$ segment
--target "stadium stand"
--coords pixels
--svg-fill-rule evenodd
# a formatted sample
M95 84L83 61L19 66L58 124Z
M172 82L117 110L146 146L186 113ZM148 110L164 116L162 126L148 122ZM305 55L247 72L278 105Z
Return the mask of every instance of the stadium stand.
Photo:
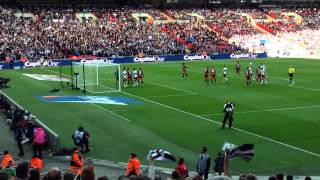
M0 45L1 60L19 60L23 58L31 59L53 59L75 56L100 56L104 57L119 56L134 56L142 52L146 55L216 52L229 52L234 53L247 51L248 47L228 42L229 38L248 36L249 38L258 34L263 34L250 22L249 17L263 30L271 34L285 36L294 33L308 35L303 31L314 32L319 29L319 8L312 9L302 8L273 10L241 9L227 9L167 10L163 12L155 9L132 9L128 8L116 9L86 9L82 10L78 9L44 8L40 9L34 8L23 8L19 10L6 7L0 7L1 35ZM293 17L288 15L289 12L302 16L303 20L301 25L296 22ZM300 42L309 49L317 49L317 47L312 48L306 43ZM134 16L134 14L142 14L146 16ZM309 44L314 45L315 40ZM290 39L295 42L300 40Z

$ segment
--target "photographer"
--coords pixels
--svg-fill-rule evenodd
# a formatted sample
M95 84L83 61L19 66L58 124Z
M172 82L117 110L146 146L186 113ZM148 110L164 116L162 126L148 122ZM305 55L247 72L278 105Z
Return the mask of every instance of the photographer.
M230 130L232 126L233 118L234 104L231 102L229 101L228 100L224 106L223 112L225 113L224 119L222 125L222 129L224 129L226 123L228 120L229 128Z
M84 128L80 126L77 130L73 133L72 138L74 140L74 144L81 149L81 151L89 152L92 149L90 148L89 147L89 138L90 136L88 132L84 130Z

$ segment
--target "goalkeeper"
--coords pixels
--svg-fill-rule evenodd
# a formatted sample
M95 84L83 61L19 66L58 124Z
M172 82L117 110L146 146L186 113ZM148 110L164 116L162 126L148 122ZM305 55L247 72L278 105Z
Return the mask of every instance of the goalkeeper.
M225 113L224 119L222 124L222 128L223 130L227 121L228 121L229 127L230 130L232 126L233 118L234 104L232 102L228 101L227 101L224 106L223 112Z

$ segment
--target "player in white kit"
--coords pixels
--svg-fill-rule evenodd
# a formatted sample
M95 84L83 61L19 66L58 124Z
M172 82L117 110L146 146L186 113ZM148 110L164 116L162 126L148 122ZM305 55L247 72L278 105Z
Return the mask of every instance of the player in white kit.
M223 70L223 82L226 83L224 82L229 83L227 76L227 72L228 70L226 66L227 65L224 65Z

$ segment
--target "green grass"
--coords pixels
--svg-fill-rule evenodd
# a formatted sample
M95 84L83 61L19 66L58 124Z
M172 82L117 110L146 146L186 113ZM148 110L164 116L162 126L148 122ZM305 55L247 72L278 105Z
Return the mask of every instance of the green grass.
M292 146L312 152L316 154L320 154L319 134L320 120L320 86L318 78L318 68L320 61L307 59L262 59L253 61L256 68L261 62L267 65L268 86L263 86L253 83L249 89L246 85L244 78L244 69L248 64L249 60L241 60L242 68L241 76L236 76L234 70L235 60L221 61L200 61L186 62L190 77L182 81L180 73L181 62L134 64L124 64L129 67L142 67L145 73L145 83L143 87L127 87L120 93L106 93L93 95L110 95L125 96L141 102L141 104L130 104L126 106L103 105L67 103L46 103L39 100L35 96L53 95L48 92L54 88L59 86L59 82L38 81L22 75L22 73L32 73L55 74L52 70L58 72L58 68L43 69L37 68L12 71L11 70L1 71L1 76L12 78L11 88L2 90L8 95L35 115L60 136L62 147L72 147L71 133L80 125L84 126L92 135L90 142L94 150L85 156L118 161L127 161L130 152L137 152L141 160L145 163L148 150L156 148L164 148L177 156L184 157L186 162L190 169L195 169L197 155L202 145L207 145L210 154L213 159L225 141L240 145L244 143L254 143L256 151L254 159L248 163L240 159L235 159L230 163L233 174L252 172L261 175L268 175L280 172L298 175L320 175L320 156L311 154L291 147ZM222 108L226 100L233 100L236 105L234 126L240 129L222 130L219 124L223 119ZM203 84L203 71L205 67L215 65L218 72L217 83L211 87ZM294 78L296 85L292 87L288 87L287 70L290 63L296 68L296 74ZM221 74L224 63L228 66L230 85L223 84ZM82 93L65 88L56 95L76 94L82 95ZM159 166L174 167L174 163L158 163ZM63 73L69 74L68 70L64 68ZM250 133L269 138L258 137ZM107 111L113 111L117 116ZM290 145L285 147L282 143ZM279 143L270 140L280 141Z

